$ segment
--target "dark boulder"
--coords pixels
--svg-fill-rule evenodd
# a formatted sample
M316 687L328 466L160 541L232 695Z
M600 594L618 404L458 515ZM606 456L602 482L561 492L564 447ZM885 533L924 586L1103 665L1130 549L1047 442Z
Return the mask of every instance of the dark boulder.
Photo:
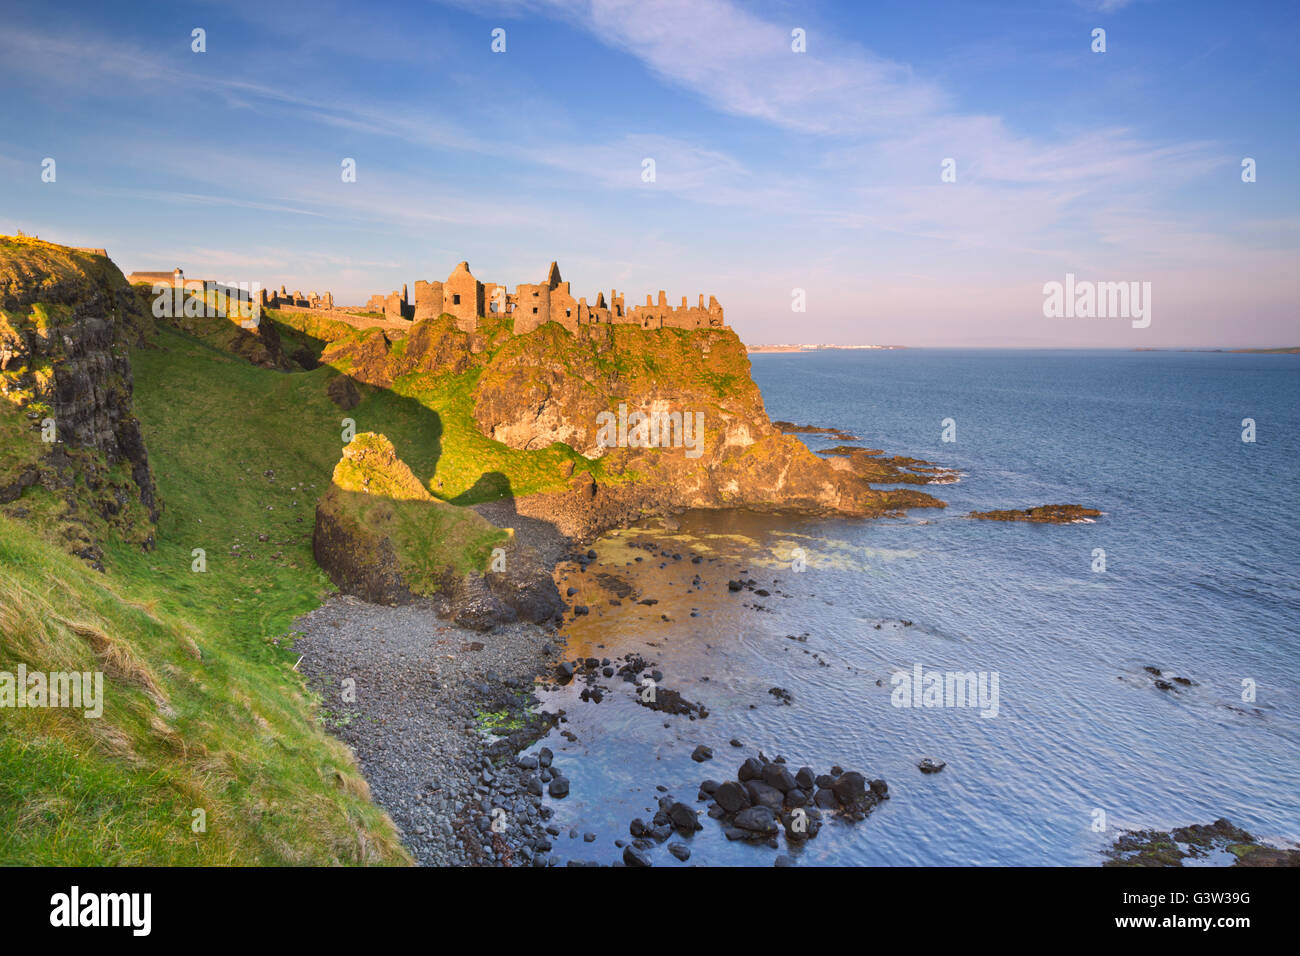
M633 845L630 845L624 849L623 856L623 860L626 866L633 867L648 867L652 866L651 860L645 851Z
M713 795L715 800L722 809L728 813L736 813L750 806L752 802L748 792L743 785L734 781L729 781L720 785Z
M737 814L734 822L736 827L751 833L764 834L776 833L777 827L777 818L775 813L771 808L764 806L755 806L746 809Z
M754 804L768 807L774 810L780 809L784 802L784 794L778 789L759 780L749 780L745 785L751 799Z
M767 765L763 768L762 778L765 783L784 793L797 787L795 778L783 764L774 762Z
M835 794L832 790L823 788L816 791L814 795L814 805L823 809L837 809L839 802Z
M866 794L866 780L863 775L854 771L849 771L841 775L835 782L833 790L842 805L849 806L855 806L862 802Z
M354 409L361 401L361 395L355 383L351 377L340 374L331 379L326 387L326 392L331 401L342 410L348 411Z
M692 832L702 829L698 816L692 808L682 802L674 802L667 811L669 820L673 827L680 832Z

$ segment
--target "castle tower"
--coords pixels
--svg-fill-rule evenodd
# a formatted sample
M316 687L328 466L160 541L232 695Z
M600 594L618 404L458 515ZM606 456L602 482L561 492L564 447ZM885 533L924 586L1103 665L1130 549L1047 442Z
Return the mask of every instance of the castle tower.
M437 281L417 280L415 284L415 294L414 321L430 318L436 318L444 312L444 297L443 282Z
M389 320L409 319L411 315L409 308L407 287L405 283L400 293L395 291L386 296L384 307L385 318ZM296 292L295 298L301 294Z
M532 331L551 320L551 292L549 284L544 283L539 285L525 284L517 285L516 304L514 311L514 333L518 335Z
M456 318L458 328L464 331L472 331L476 329L478 316L484 315L484 294L483 285L472 275L467 261L462 261L456 267L443 285L443 309Z
M566 327L571 332L576 332L581 321L581 309L578 302L571 296L570 283L562 280L557 263L553 261L548 270L546 280L543 287L547 290L546 312L550 321L555 321Z

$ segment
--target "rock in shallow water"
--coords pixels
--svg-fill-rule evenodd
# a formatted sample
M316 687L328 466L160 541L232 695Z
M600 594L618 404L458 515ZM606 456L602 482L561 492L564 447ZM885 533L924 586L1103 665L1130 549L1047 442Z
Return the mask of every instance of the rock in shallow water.
M697 813L689 806L680 802L673 802L667 811L669 822L680 832L693 832L703 828L699 822Z
M748 792L743 785L734 781L727 781L719 786L715 792L714 797L719 806L728 813L736 813L749 807L752 802Z
M768 806L754 806L741 811L736 815L734 823L737 828L753 833L764 834L775 833L777 828L775 812Z
M651 867L652 863L647 853L643 850L630 844L624 849L623 856L623 860L626 865L630 867Z
M866 793L866 779L862 774L852 771L841 774L832 788L836 796L843 805L856 805L862 801Z

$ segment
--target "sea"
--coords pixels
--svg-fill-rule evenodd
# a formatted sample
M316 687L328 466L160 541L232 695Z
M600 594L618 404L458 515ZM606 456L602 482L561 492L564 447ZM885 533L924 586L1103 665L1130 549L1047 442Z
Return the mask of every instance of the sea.
M601 702L581 699L582 680L541 693L543 708L564 718L531 752L548 746L571 785L568 797L551 800L557 860L615 862L635 817L649 821L666 793L701 811L701 830L686 838L690 864L771 866L783 854L797 865L1100 865L1104 851L1124 830L1165 829L1226 818L1268 843L1300 841L1300 355L1175 352L901 349L754 354L751 366L771 419L847 430L863 445L957 469L958 481L924 488L947 505L877 520L816 519L751 512L694 512L611 533L597 542L598 561L563 580L592 611L566 625L567 656L652 660L667 686L707 708L708 717L669 716L641 705L635 685L605 678ZM701 781L734 779L740 762L759 753L824 773L833 765L887 781L890 797L862 822L832 820L811 840L770 846L730 840L696 795ZM1077 503L1103 512L1093 522L1060 525L970 520L969 512ZM974 674L985 681L984 701L927 698L908 689L917 675ZM597 577L604 572L635 590L619 603ZM663 843L648 850L655 865L682 866ZM803 434L813 450L846 442ZM946 764L937 774L917 769L924 757ZM756 589L728 590L732 579L754 580ZM691 758L702 743L713 758Z

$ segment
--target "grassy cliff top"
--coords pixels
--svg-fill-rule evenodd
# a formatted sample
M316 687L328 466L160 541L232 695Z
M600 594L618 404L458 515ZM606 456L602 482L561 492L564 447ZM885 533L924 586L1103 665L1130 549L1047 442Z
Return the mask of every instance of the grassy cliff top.
M73 301L92 287L104 289L127 287L125 278L109 258L27 236L0 236L0 310L17 310L36 302L65 304Z

